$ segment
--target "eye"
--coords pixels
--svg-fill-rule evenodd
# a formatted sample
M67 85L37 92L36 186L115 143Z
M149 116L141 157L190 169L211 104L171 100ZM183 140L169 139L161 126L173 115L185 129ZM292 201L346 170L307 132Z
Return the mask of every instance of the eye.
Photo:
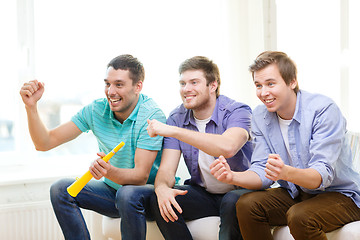
M182 87L186 86L185 85L185 83L183 82L179 82L179 85Z
M262 87L261 84L255 84L255 86L258 90L259 89Z
M107 82L105 82L105 86L108 87L111 85Z
M119 88L124 86L124 84L122 83L117 83L116 86L117 87Z
M271 82L270 83L269 81L268 86L273 86L275 84Z
M192 81L192 85L196 85L197 83L197 81Z

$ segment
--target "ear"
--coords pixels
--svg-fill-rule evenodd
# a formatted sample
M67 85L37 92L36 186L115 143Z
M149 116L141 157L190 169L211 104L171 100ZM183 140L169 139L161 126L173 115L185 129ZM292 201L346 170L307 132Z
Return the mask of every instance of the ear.
M140 93L143 87L143 83L144 82L140 81L136 83L135 86L135 91L138 95Z
M216 92L216 90L218 87L218 82L216 81L212 81L214 82L210 83L210 91L212 92Z
M290 83L291 90L292 88L294 90L296 88L297 84L298 84L297 79L293 79Z

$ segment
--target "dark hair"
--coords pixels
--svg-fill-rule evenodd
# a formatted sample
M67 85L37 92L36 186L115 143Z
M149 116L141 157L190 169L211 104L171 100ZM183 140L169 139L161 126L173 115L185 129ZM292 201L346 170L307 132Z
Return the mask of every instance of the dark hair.
M254 74L255 72L263 69L269 65L274 64L276 64L279 70L281 76L284 80L287 86L288 85L289 86L292 80L297 79L297 68L295 63L290 59L286 53L277 51L266 51L258 55L253 64L249 66L249 70L252 74L253 80L254 78ZM296 94L299 90L299 88L298 83L294 90Z
M204 73L207 82L207 86L211 83L215 81L219 84L216 90L216 97L218 97L220 93L220 85L221 83L219 70L217 65L207 58L203 56L195 56L184 61L179 67L179 74L181 74L186 71L191 70L202 70Z
M114 58L108 63L107 68L111 67L115 69L116 70L120 69L123 70L129 70L129 76L132 80L134 85L140 81L143 82L145 77L145 71L143 66L141 62L136 58L129 54L124 54L118 56Z

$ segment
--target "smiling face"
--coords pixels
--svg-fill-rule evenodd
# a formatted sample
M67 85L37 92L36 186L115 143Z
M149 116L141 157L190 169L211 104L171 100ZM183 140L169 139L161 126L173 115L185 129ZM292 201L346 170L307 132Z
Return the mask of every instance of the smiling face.
M105 93L109 103L111 109L114 113L116 119L122 122L129 116L135 107L138 101L139 95L142 88L142 82L140 81L133 86L133 81L129 76L129 71L120 69L116 70L112 67L109 67L106 72L106 76L104 80L105 86Z
M180 86L180 94L185 108L193 110L194 114L199 116L201 114L195 114L209 110L211 117L212 109L208 109L212 107L213 103L216 102L216 96L217 82L215 81L207 85L206 79L202 70L187 70L181 74L179 82Z
M269 112L275 112L283 119L291 120L295 111L296 103L296 94L294 90L297 85L297 80L295 79L292 80L288 86L282 77L276 64L273 63L260 70L254 72L254 83L256 87L256 94L259 99L264 103L267 108Z

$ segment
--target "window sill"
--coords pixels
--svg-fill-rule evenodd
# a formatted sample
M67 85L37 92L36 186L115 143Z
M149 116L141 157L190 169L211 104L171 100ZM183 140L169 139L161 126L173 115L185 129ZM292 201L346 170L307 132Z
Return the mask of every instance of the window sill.
M93 155L68 155L70 156L44 157L33 158L28 161L15 161L19 159L14 159L13 164L10 162L5 163L3 160L0 165L0 186L10 185L25 184L36 183L48 181L53 181L60 178L67 177L79 177L87 171L91 161L95 159Z

